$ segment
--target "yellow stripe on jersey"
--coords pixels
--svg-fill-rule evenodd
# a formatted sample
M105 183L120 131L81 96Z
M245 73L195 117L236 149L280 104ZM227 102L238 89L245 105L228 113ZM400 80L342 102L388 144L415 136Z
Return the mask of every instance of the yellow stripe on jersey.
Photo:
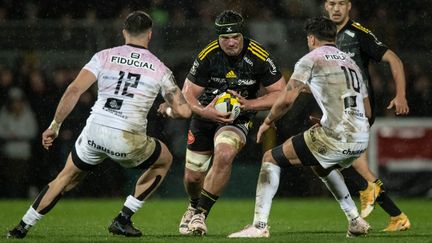
M201 60L203 60L207 54L208 54L213 50L219 47L219 46L217 43L216 45L209 49L204 53L203 54L201 57L198 58Z
M268 57L269 55L269 53L256 42L257 41L251 40L250 43L252 45L258 49L262 52L266 54Z
M211 47L216 43L217 43L217 40L215 40L210 43L200 52L198 56L202 55L207 49Z
M202 60L202 56L210 49L218 45L218 41L216 40L212 42L208 45L198 54L198 59L199 57L201 61Z
M366 33L369 33L370 31L370 30L362 26L361 24L357 22L353 22L352 25L354 27Z
M264 56L260 53L256 51L250 46L249 45L248 50L249 50L255 55L261 59L262 60L264 61L268 58Z

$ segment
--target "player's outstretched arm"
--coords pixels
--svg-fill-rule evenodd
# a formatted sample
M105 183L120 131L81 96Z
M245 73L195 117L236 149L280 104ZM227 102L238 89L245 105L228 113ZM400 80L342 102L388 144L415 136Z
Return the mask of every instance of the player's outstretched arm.
M301 82L294 79L290 79L286 87L280 94L276 101L271 108L271 109L267 116L264 120L258 131L257 136L257 142L261 141L262 134L269 128L270 128L275 121L279 119L288 111L290 107L298 96L300 92L309 92L309 87L305 84Z
M396 90L396 94L394 98L390 102L387 109L392 109L394 106L396 115L407 115L409 112L409 107L406 98L406 81L405 77L403 64L400 58L394 52L389 49L385 53L382 58L382 62L388 62L390 67L393 78L395 82Z
M73 109L78 101L81 94L85 92L96 80L95 75L91 72L85 69L82 69L76 78L68 87L64 93L57 107L55 115L53 120L51 124L47 129L42 135L42 144L45 149L49 149L53 142L56 137L57 137L62 123L70 113Z
M159 107L158 112L159 112L165 115L165 114L173 118L188 118L191 116L192 112L183 95L180 90L177 86L173 88L175 89L168 90L165 95L164 98L166 102L161 104Z

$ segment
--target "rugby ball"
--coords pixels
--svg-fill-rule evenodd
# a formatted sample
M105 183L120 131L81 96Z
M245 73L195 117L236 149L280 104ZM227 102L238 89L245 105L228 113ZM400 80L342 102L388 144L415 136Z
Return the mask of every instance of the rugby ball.
M229 118L234 120L238 117L241 111L240 104L237 98L229 93L225 92L221 94L220 94L217 99L215 105L215 109L222 112L231 112L231 114Z

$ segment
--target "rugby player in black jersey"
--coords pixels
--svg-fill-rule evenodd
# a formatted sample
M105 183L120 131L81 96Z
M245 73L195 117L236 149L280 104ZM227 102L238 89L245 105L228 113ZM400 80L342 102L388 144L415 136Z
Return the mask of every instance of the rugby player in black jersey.
M336 44L339 49L351 56L362 70L362 75L368 90L372 111L372 117L370 121L371 126L375 119L375 99L368 68L371 59L380 62L384 62L388 63L395 83L396 95L390 102L387 109L395 108L395 115L406 115L409 111L405 92L406 84L403 63L397 55L380 41L376 37L372 32L358 23L350 19L349 15L351 8L351 0L325 0L325 9L328 14L330 19L337 25L337 37ZM373 209L376 201L391 217L389 225L383 230L389 232L406 230L410 228L410 223L407 217L394 203L385 192L381 181L370 170L368 166L367 153L363 153L362 156L355 161L352 166L367 182L363 183L363 189L360 193L361 207L361 216L365 217L369 215Z
M206 46L197 56L187 76L183 89L183 93L193 112L188 134L184 180L185 189L189 196L190 203L180 222L179 229L180 234L192 234L203 235L207 233L205 220L210 210L219 197L230 178L232 163L239 151L245 146L246 138L256 111L270 108L286 84L285 80L269 54L259 43L243 36L243 17L237 12L230 10L224 10L215 20L216 31L218 38ZM228 90L238 97L242 111L236 120L229 120L229 113L218 112L214 107L217 95ZM258 98L258 91L262 86L266 93Z

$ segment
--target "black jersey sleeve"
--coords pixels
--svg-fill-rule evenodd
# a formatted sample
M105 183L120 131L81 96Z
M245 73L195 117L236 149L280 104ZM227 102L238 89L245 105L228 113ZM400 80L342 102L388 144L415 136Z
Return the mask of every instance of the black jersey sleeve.
M259 72L258 73L258 78L264 87L269 86L273 84L279 80L282 76L280 70L276 65L272 57L270 55L266 60L261 63Z
M380 62L383 56L388 49L389 48L380 41L376 37L370 30L365 29L364 31L360 31L361 34L359 39L361 47L361 50L367 53L370 58L378 62Z
M281 72L275 63L272 57L260 44L251 39L248 45L248 49L252 54L255 58L257 68L256 72L257 76L257 80L265 87L270 85L278 81L282 76Z
M187 78L195 84L200 86L202 87L206 87L209 79L210 77L209 54L213 52L219 48L219 44L217 40L214 40L203 49L201 51L196 58L187 76Z
M210 76L209 73L208 65L208 61L205 60L207 59L201 60L198 59L200 58L196 58L188 74L187 73L187 78L193 83L202 87L206 87Z

